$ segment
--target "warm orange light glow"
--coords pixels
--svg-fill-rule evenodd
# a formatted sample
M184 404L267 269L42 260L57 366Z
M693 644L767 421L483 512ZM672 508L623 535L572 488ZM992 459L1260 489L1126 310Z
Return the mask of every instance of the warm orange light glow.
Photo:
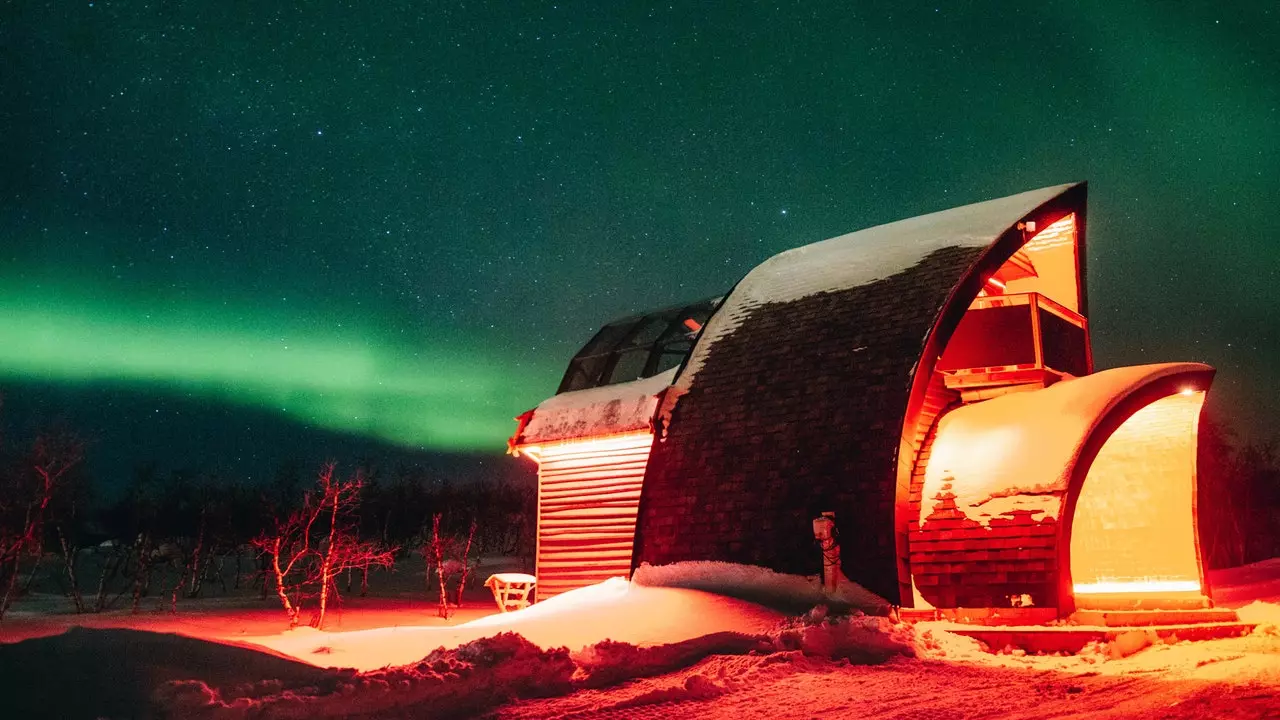
M1083 594L1108 594L1194 592L1201 590L1199 558L1195 536L1194 499L1196 476L1196 432L1205 392L1194 390L1161 398L1133 414L1107 440L1091 466L1076 504L1071 533L1070 562L1074 591Z
M608 436L567 440L541 445L520 446L515 449L516 453L523 454L540 463L546 459L561 457L572 454L606 453L641 448L646 448L652 444L653 434L647 431Z
M1183 580L1149 580L1147 581L1122 581L1087 583L1075 583L1073 587L1076 594L1106 594L1192 592L1199 591L1201 587L1199 581Z
M629 576L640 493L653 439L652 432L643 431L615 435L583 438L521 447L517 449L539 463L537 539L535 567L538 583L536 592L539 600L611 578Z
M1192 396L1196 392L1194 388L1188 388L1183 388L1180 392L1181 395L1186 396Z
M992 278L988 278L987 283L998 289L1002 291L1006 289L1006 284L994 277L990 277Z
M1010 294L1035 292L1054 300L1073 312L1079 313L1079 285L1077 255L1078 231L1075 214L1068 214L1034 234L1013 257L995 273L1007 282L1005 291ZM1022 266L1029 266L1032 271L1029 275Z
M1023 249L1028 252L1036 252L1074 244L1075 240L1075 214L1069 214L1046 227L1037 233L1024 245Z

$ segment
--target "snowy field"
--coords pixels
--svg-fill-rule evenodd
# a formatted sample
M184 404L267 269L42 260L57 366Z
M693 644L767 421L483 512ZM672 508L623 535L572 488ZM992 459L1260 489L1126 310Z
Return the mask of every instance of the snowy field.
M448 622L438 620L424 601L366 599L348 606L340 631L282 630L281 619L256 610L191 603L177 615L16 617L0 625L0 682L8 717L266 717L725 718L772 717L958 718L1135 717L1202 718L1280 717L1280 558L1213 574L1216 599L1260 626L1249 636L1204 642L1095 644L1072 656L1029 656L1014 652L991 652L935 623L902 625L874 615L809 613L798 616L779 610L812 600L804 582L738 566L703 567L692 573L655 572L633 584L618 580L568 593L514 614L490 614L479 602ZM846 609L860 607L872 599L854 592L841 600ZM97 627L64 629L87 620Z

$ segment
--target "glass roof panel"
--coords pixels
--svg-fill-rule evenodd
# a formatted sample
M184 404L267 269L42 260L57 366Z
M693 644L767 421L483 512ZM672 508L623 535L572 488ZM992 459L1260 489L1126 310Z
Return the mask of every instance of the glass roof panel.
M557 392L565 392L636 380L655 375L677 366L687 357L699 332L724 297L719 296L684 305L666 308L642 315L619 319L606 325L574 356Z

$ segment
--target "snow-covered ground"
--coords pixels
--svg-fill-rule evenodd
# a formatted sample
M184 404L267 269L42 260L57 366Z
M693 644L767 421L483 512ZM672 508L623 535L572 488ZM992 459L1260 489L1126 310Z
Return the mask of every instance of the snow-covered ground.
M517 612L493 615L457 625L385 628L343 633L320 632L307 628L265 637L249 637L244 640L320 666L368 670L417 662L437 647L451 648L502 632L515 632L541 648L566 647L574 652L607 639L639 646L666 645L717 633L761 634L781 622L783 614L755 604L695 590L643 587L618 578L596 585L571 591Z
M124 629L82 629L0 646L0 690L13 717L493 717L516 718L571 717L817 717L831 714L866 718L1026 717L1280 717L1280 606L1271 604L1280 585L1280 559L1212 575L1217 600L1261 625L1249 636L1214 641L1122 647L1092 646L1074 656L1040 657L990 652L936 624L896 625L885 618L857 614L826 617L820 610L797 618L733 595L756 597L775 578L747 569L713 568L651 575L652 584L613 581L560 596L522 611L454 624L325 632L303 630L255 636L207 634L204 639Z
M1223 607L1238 608L1257 601L1275 604L1280 604L1280 557L1240 567L1210 572L1210 584L1215 603Z

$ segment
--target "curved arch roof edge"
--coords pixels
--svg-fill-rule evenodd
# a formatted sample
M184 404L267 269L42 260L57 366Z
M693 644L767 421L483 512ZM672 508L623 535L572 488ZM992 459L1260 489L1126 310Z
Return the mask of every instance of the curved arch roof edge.
M835 292L872 283L909 269L937 250L952 247L988 247L1022 218L1081 183L1067 183L927 214L876 226L782 252L754 268L734 287L716 314L712 316L676 384L687 388L703 362L710 347L719 339L733 332L756 306L771 303L783 303L825 292Z
M1108 369L1091 375L1059 382L1045 389L1010 394L957 408L941 416L925 476L924 497L936 495L942 483L950 483L957 507L968 515L991 511L988 505L993 499L1017 496L1059 496L1066 492L1070 476L1083 447L1108 413L1126 398L1158 380L1172 376L1213 371L1210 366L1198 363L1166 363ZM1053 508L1046 506L1048 516L1056 517L1056 499ZM928 514L928 502L924 504L922 516Z

